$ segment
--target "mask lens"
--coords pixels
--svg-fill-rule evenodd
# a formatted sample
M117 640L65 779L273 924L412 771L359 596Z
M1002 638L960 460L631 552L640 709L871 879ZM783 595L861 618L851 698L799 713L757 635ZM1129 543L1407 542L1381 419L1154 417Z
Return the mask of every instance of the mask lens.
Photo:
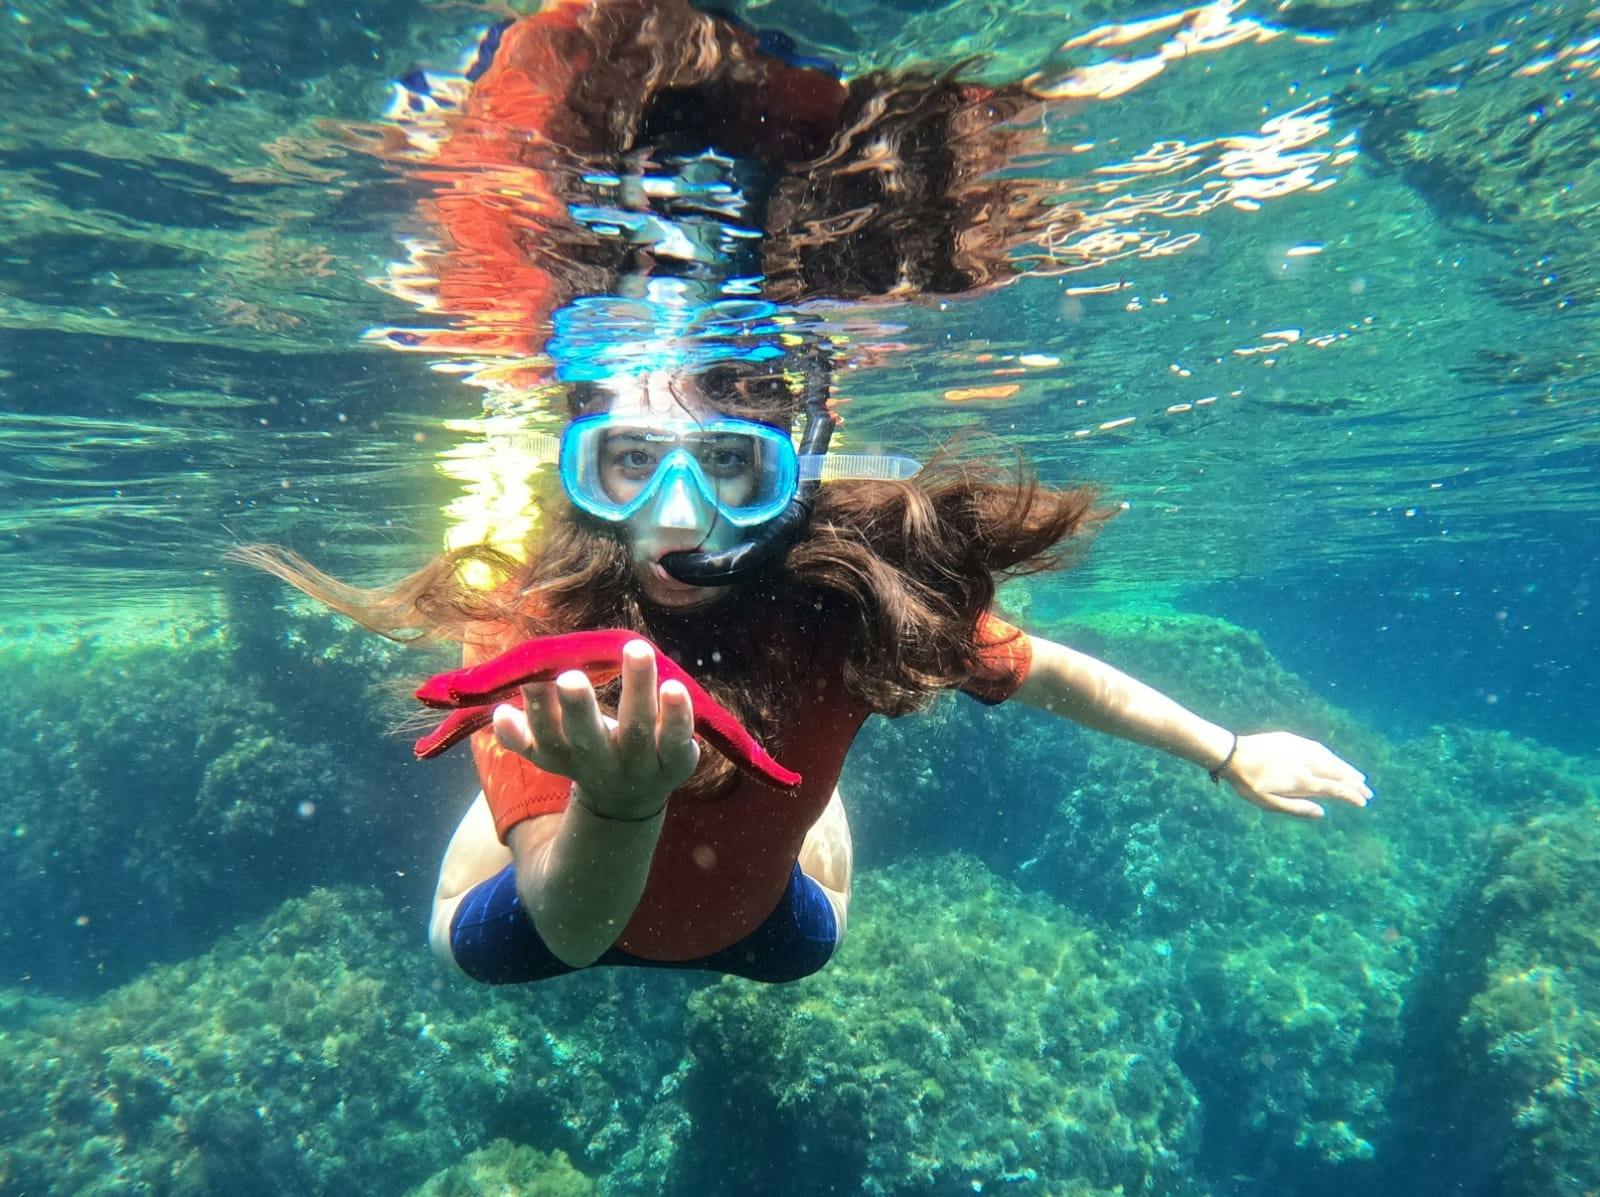
M787 436L773 428L738 420L695 422L643 421L597 416L579 420L569 427L562 440L561 469L563 482L576 505L610 521L630 518L670 479L682 476L699 495L732 522L744 526L765 522L780 512L792 498L798 484L797 456Z

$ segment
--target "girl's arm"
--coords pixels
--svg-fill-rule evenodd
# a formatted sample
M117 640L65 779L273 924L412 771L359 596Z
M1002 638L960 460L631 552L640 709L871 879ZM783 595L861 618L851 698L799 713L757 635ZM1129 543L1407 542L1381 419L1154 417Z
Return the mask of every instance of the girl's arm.
M698 759L689 694L678 681L658 685L654 651L643 641L632 641L624 649L618 719L602 716L590 680L577 670L524 688L524 711L505 704L495 710L494 727L499 743L546 771L572 779L571 801L563 812L517 822L508 833L519 894L543 940L557 958L574 968L589 965L617 940L641 898L670 793L691 775Z
M1361 808L1373 795L1363 775L1319 743L1283 731L1240 736L1195 714L1163 694L1095 658L1043 638L1029 636L1033 665L1014 698L1031 706L1070 719L1092 729L1153 747L1190 761L1226 780L1240 795L1263 809L1305 818L1320 818L1324 812L1317 799L1338 800Z
M563 812L525 820L512 827L507 840L514 860L517 890L544 943L559 960L573 968L587 967L613 945L631 918L642 894L664 819L664 807L653 816L635 821L618 821L595 815L587 802L572 801Z

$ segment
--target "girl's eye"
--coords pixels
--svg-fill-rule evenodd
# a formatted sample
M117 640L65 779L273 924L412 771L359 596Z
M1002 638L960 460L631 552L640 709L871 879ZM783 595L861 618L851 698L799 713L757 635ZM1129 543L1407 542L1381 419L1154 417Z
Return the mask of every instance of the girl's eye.
M750 468L750 458L747 453L732 449L713 449L702 461L703 465L723 475L742 472Z
M612 460L616 467L627 470L641 470L651 468L655 465L655 456L646 449L638 448L616 450L613 454Z

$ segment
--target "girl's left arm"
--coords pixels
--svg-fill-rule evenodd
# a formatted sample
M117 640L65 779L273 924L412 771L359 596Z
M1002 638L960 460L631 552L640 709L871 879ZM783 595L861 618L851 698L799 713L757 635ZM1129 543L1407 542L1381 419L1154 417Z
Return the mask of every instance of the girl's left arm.
M1149 686L1088 655L1040 637L1029 636L1033 665L1014 698L1028 705L1070 719L1092 729L1153 747L1192 762L1221 778L1248 801L1266 810L1314 820L1325 814L1319 800L1337 800L1362 808L1373 796L1364 775L1321 744L1287 732L1238 735L1204 719Z

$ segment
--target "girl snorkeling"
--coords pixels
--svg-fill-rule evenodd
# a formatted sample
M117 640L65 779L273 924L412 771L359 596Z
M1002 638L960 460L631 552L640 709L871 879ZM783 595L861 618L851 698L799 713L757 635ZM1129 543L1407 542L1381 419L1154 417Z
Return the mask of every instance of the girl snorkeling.
M678 3L561 3L492 33L440 159L456 168L431 211L457 247L440 268L441 306L470 316L470 328L404 342L425 349L471 347L522 362L541 337L566 414L534 539L517 556L483 545L454 550L386 591L357 591L279 549L244 549L240 555L386 635L461 640L469 667L482 667L532 639L615 628L628 634L581 642L600 683L578 668L498 690L518 698L466 723L482 787L445 852L429 925L435 952L489 984L538 980L599 964L698 969L781 983L821 969L845 933L851 896L852 842L838 779L851 742L870 714L898 716L953 688L991 705L1014 700L1192 761L1263 810L1316 819L1325 800L1365 806L1365 777L1322 745L1285 732L1237 736L1098 660L1010 625L993 612L997 581L1054 567L1107 517L1091 489L1050 490L1030 475L939 453L929 464L830 453L836 352L801 300L969 291L1006 273L1005 245L1036 224L1033 200L988 170L994 143L975 134L1014 118L1027 98L938 77L872 77L846 85L771 37ZM462 566L475 561L500 578L490 589L465 584ZM716 747L694 734L709 715L728 716Z

